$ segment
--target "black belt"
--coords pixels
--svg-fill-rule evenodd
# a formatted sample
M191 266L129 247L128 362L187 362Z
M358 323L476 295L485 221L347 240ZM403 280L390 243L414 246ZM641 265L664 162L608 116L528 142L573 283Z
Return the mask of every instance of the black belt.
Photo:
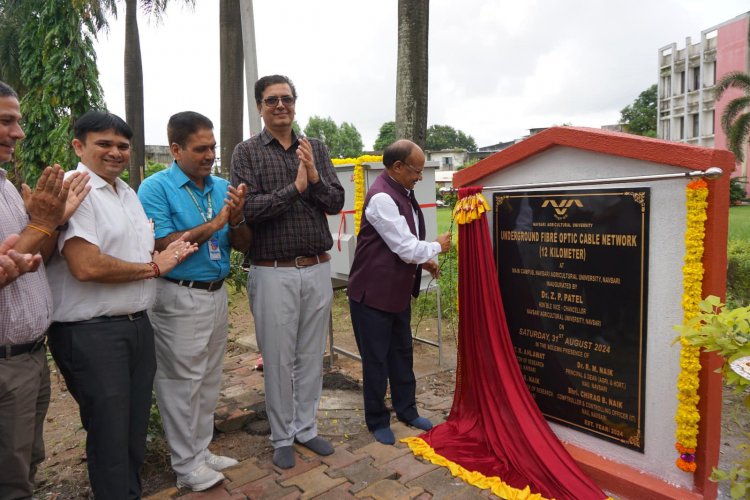
M106 322L129 321L133 321L145 317L145 311L140 311L138 312L125 315L103 316L96 317L86 320L67 322L54 322L52 326L71 326L93 324Z
M34 351L44 345L44 337L41 337L40 339L34 342L21 344L9 344L0 346L0 359L9 359L16 356Z
M162 278L173 283L190 288L201 289L199 290L215 291L219 290L222 286L224 282L224 279L208 282L185 280L177 280L169 277L163 276Z

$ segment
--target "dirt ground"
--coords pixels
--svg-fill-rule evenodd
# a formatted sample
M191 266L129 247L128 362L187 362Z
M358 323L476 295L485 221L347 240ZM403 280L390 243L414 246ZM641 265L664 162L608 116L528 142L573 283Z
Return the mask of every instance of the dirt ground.
M46 457L37 474L36 498L51 500L87 499L90 495L85 452L86 433L81 427L77 404L66 390L64 381L51 362L52 378L52 396L44 430ZM439 368L437 348L420 343L415 343L415 373L419 379L418 392L429 390L438 394L452 394L455 380L455 330L446 320L443 324L443 369ZM214 453L225 454L241 460L254 456L260 461L270 461L273 451L268 438L270 432L263 408L257 408L258 416L241 430L225 433L216 432L211 448ZM347 442L355 448L373 439L367 430L361 414L336 410L319 412L319 433L336 443ZM148 443L146 461L142 475L144 497L175 485L175 478L169 463L169 452L163 437L156 436ZM253 319L244 293L234 294L230 302L230 332L227 350L228 355L255 349ZM332 366L327 365L324 377L324 389L361 392L361 368L359 362L337 353ZM354 353L358 350L352 335L347 302L343 292L337 290L332 311L335 347ZM437 322L435 318L423 318L415 314L413 327L418 337L437 342Z
M36 498L52 500L85 499L90 495L85 456L85 431L81 428L77 405L65 388L64 382L52 364L52 398L44 430L47 457L37 475L38 483ZM421 343L415 343L415 372L418 378L417 394L428 391L440 395L449 395L453 392L455 380L455 343L456 327L447 321L442 321L443 332L442 367L438 361L438 348ZM213 452L226 454L241 460L254 456L260 461L270 461L272 449L268 440L268 423L262 408L257 408L257 417L242 430L225 433L216 433L211 447ZM735 396L726 390L723 407L720 467L728 470L732 461L741 455L737 446L747 442L746 433L750 431L749 413L742 402L743 396ZM331 410L319 412L319 433L338 444L345 442L356 448L372 440L371 434L365 428L362 416L356 412ZM156 436L149 442L143 475L144 497L175 485L175 478L169 464L169 453L163 437ZM230 338L227 350L229 355L254 349L254 326L244 294L235 294L230 302ZM361 392L361 368L359 362L337 353L332 366L327 366L324 378L324 389ZM339 290L334 300L333 312L334 340L336 348L356 353L357 349L352 335L346 297ZM413 327L418 337L437 342L437 320L413 315ZM719 498L730 498L728 485L720 485Z

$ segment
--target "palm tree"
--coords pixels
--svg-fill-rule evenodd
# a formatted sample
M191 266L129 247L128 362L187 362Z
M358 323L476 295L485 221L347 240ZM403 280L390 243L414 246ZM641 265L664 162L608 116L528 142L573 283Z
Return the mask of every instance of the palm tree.
M745 150L750 136L750 99L750 74L736 71L724 75L716 87L716 101L718 102L726 91L730 88L736 88L743 91L743 95L730 100L724 109L721 119L722 127L727 137L726 142L727 148L734 153L738 162L743 162Z
M424 148L426 141L428 97L428 52L429 0L398 0L398 42L396 108L396 139L409 139Z
M169 0L125 0L126 12L126 25L124 59L124 80L126 120L132 129L134 134L129 169L129 184L135 191L139 187L143 170L145 166L145 137L144 114L143 73L137 17L138 5L147 15L153 15L158 21L165 10ZM112 4L110 10L115 13L113 0L105 0L101 3ZM188 5L193 6L196 0L182 0Z
M243 48L240 0L220 0L219 14L220 34L220 114L221 126L220 149L221 169L218 175L229 178L231 158L235 145L242 141L244 85L243 74Z

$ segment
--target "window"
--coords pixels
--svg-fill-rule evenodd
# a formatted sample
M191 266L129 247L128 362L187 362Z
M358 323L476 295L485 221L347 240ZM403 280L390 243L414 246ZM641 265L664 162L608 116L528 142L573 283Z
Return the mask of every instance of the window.
M700 130L699 115L700 114L696 113L691 115L692 122L691 133L691 137L699 137L700 135Z
M662 85L661 86L661 97L666 98L671 96L672 89L671 88L671 75L661 77L661 81Z
M692 68L692 89L690 90L696 90L700 89L701 85L700 84L700 67L698 66Z
M442 164L444 168L448 169L452 169L453 163L453 158L449 156L447 157L443 157L442 160L443 160Z
M685 71L683 71L679 73L679 94L684 94L685 92L686 75Z
M670 134L670 121L671 120L667 119L662 122L661 138L668 140L670 140L671 139Z
M677 135L676 139L681 140L685 138L684 131L684 117L679 117L676 124L677 129L676 131Z

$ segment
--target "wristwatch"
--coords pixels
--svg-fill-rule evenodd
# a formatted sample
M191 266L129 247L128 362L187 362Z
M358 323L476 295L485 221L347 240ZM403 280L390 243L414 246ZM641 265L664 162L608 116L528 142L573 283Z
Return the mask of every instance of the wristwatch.
M246 224L246 221L244 217L243 218L243 219L235 225L229 224L229 228L232 229L237 229L242 225Z

